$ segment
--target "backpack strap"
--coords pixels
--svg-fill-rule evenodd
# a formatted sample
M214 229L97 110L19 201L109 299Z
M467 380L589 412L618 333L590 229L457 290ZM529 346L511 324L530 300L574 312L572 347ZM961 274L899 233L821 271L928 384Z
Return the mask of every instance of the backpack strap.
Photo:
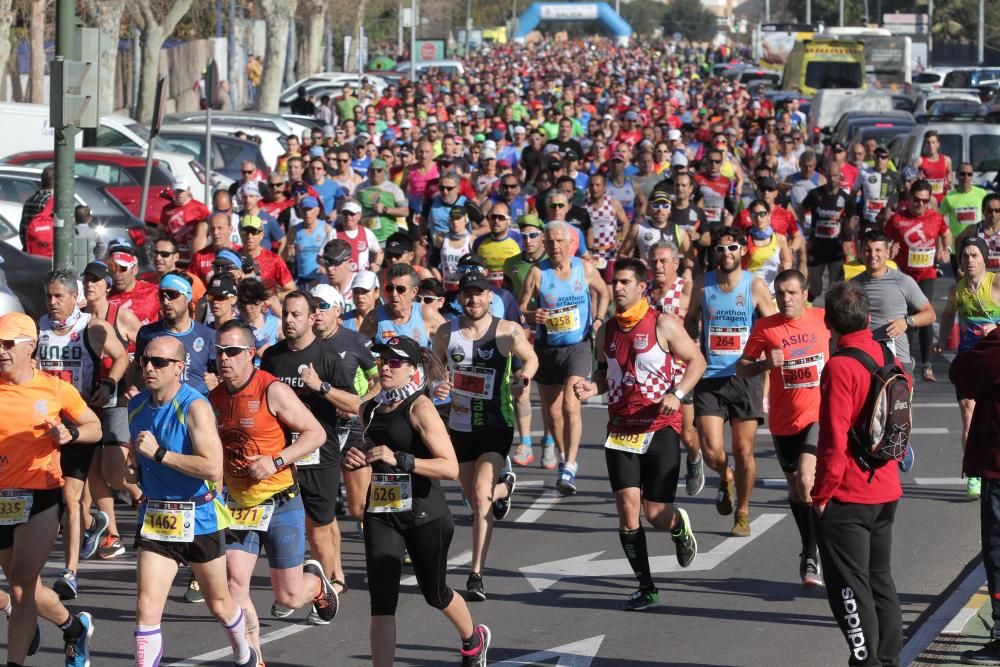
M876 373L880 368L871 355L860 349L855 347L846 347L840 349L835 352L834 356L842 356L854 359L863 365L864 368L870 373Z

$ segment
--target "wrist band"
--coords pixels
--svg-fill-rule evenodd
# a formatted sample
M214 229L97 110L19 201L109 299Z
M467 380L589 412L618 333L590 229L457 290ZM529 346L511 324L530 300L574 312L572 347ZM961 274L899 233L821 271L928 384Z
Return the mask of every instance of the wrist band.
M154 455L154 460L158 463L162 463L164 458L167 453L167 450L161 446L159 447Z
M395 455L397 462L396 469L404 473L411 473L415 466L415 457L411 454L404 452L396 452Z

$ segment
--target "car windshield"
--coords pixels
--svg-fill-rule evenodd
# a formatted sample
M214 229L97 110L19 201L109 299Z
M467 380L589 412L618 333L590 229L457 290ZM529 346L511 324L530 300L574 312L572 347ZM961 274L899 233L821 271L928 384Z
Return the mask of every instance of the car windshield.
M134 122L126 125L129 130L147 142L150 142L150 137L149 130L143 125ZM170 146L157 136L152 142L153 148L156 151L172 152Z
M978 172L996 171L1000 170L1000 134L970 135L970 146L971 160L974 170Z
M807 64L806 70L805 85L810 88L816 89L835 88L861 88L863 81L863 68L857 62L833 61L814 61Z
M123 217L128 217L128 212L124 209L115 200L100 189L90 184L85 184L77 181L76 188L76 193L91 210L91 212L95 218Z
M941 79L941 75L936 73L921 73L913 75L912 82L919 84L936 83Z

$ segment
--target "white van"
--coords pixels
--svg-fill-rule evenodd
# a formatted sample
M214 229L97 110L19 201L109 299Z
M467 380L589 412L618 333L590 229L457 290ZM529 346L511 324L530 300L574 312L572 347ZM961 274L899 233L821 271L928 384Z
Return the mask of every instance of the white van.
M808 127L814 142L818 143L823 128L832 128L844 113L851 111L890 111L894 109L892 97L886 93L873 90L841 89L820 89L814 96L810 104L808 115Z

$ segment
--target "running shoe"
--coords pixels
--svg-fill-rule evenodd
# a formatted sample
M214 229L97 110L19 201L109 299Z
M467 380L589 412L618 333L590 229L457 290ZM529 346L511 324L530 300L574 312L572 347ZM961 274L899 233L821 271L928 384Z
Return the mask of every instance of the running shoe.
M705 485L704 464L704 460L701 456L698 461L692 463L689 459L686 463L686 493L690 496L696 496L702 491Z
M623 606L623 610L628 611L641 611L659 606L659 598L657 589L647 590L639 589L631 594Z
M718 514L725 516L733 513L736 494L735 483L735 479L727 483L720 478L720 484L716 501L716 507Z
M52 588L58 595L60 600L71 600L78 598L78 587L77 578L74 571L65 568L54 582Z
M902 459L899 463L899 467L902 472L907 473L913 468L915 457L915 453L912 444L908 443Z
M94 632L94 623L91 615L87 612L80 612L77 617L83 626L83 630L79 636L73 640L67 640L65 643L65 667L90 667L91 664L89 643Z
M501 474L499 481L507 487L507 496L504 498L493 503L492 511L494 519L498 521L506 518L510 512L512 503L512 499L516 484L516 474L510 471Z
M800 575L803 587L821 587L825 586L822 576L820 563L817 557L805 557L804 554L800 559Z
M535 456L533 452L533 447L529 444L520 444L516 447L515 452L511 458L514 464L521 466L528 466L535 460Z
M336 617L339 606L339 597L331 582L325 575L319 562L309 559L303 564L303 572L313 574L319 578L321 583L321 590L313 599L313 608L320 619L327 622L331 621Z
M184 601L190 603L199 603L205 601L199 585L193 574L190 577L187 588L183 597Z
M932 367L930 363L926 361L923 365L922 377L924 381L931 382L936 382L936 378Z
M974 651L966 651L961 654L961 663L969 665L1000 665L1000 639L991 639L988 643L979 649Z
M471 572L467 580L466 588L470 596L469 599L473 601L485 601L487 598L481 573Z
M741 537L749 537L751 533L749 513L737 512L734 517L734 524L731 533L732 536Z
M541 460L541 466L547 470L555 470L558 465L558 458L556 454L555 444L551 444L549 445L544 445Z
M978 500L981 496L981 478L977 477L967 478L966 486L967 490L967 498L970 500Z
M243 662L234 662L236 667L258 667L262 664L260 661L256 651L252 645L250 648L250 655L247 661Z
M577 490L576 479L576 467L569 464L564 464L560 470L556 485L557 491L564 496L569 496L575 494Z
M487 652L490 646L492 637L490 629L484 625L477 625L474 629L474 636L478 638L478 646L470 650L461 649L462 661L463 667L486 667L487 663Z
M107 530L109 525L109 517L104 511L95 511L90 514L92 520L91 527L84 532L80 553L80 560L86 560L92 558L97 552L104 534Z
M676 546L676 556L678 564L683 568L689 567L696 557L698 551L698 547L696 539L692 529L688 513L683 509L677 508L678 515L680 519L681 525L677 531L671 531L671 538Z
M97 552L98 557L103 560L110 560L122 555L125 553L125 548L119 536L108 534L103 537Z
M279 618L286 618L292 614L295 610L280 604L275 601L272 604L270 611L272 617Z

